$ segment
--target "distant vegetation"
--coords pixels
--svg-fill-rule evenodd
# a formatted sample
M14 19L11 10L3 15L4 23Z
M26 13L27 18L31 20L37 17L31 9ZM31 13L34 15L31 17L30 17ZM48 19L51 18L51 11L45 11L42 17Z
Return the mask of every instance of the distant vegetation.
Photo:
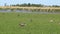
M12 5L10 6L15 6L26 7L43 7L45 5L39 4L33 4L27 3L29 4L23 3L25 4L20 4Z
M52 5L52 7L60 7L60 6L56 5Z
M26 7L60 7L60 6L56 5L49 6L41 4L35 4L27 3L29 4L25 3L23 4L22 4L10 5L11 6L15 6ZM6 4L5 5L6 7Z

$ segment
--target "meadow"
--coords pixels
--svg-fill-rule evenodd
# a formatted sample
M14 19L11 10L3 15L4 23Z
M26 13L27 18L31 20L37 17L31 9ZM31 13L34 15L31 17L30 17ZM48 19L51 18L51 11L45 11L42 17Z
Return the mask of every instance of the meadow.
M13 12L15 13L11 12L13 13L0 13L0 34L60 34L60 14L40 14L26 13L17 13ZM22 22L26 24L24 27L22 27L18 24L22 23ZM50 20L53 20L53 22L50 22ZM31 20L32 20L32 21L31 22Z

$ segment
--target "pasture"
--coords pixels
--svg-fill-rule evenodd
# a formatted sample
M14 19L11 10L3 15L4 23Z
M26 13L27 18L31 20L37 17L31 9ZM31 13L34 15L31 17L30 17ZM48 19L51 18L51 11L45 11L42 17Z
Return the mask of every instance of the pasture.
M15 13L11 12L13 13L0 13L0 34L60 34L60 14L40 14L26 13L17 13L13 12ZM26 24L24 27L22 27L18 24L22 23L22 22ZM53 22L50 22L51 19Z

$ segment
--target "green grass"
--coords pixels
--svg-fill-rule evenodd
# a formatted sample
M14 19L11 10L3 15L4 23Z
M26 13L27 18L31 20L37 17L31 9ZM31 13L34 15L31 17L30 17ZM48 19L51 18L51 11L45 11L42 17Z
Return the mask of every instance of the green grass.
M60 21L60 14L34 14L22 13L0 13L0 34L60 34L60 23L59 25ZM19 26L19 22L20 24L22 22L26 23L26 26L22 28L22 27ZM55 21L51 23L50 20L54 20ZM32 22L30 21L32 18ZM17 15L19 14L19 16Z

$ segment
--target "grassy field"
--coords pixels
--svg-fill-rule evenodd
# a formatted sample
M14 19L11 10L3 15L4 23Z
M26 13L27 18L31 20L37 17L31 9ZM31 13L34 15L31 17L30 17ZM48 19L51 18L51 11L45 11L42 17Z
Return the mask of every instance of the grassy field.
M21 13L0 13L0 34L60 34L60 14L35 14ZM22 28L19 24L20 23L22 22L27 24ZM53 22L50 22L50 20L53 20ZM31 22L31 20L32 20L32 21Z

